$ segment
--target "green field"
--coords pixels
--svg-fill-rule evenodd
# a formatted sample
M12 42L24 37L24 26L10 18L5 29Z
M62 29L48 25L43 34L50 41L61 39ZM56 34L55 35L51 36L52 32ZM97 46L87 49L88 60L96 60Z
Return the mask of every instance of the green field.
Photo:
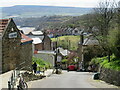
M77 50L78 46L78 42L80 41L80 36L68 35L70 36L61 36L57 38L51 38L52 42L58 41L57 42L58 48L60 46L64 48L68 48L70 50Z

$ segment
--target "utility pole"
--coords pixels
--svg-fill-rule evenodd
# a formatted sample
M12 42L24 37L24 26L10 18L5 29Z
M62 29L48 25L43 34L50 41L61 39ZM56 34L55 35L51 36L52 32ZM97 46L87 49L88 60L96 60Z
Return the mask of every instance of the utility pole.
M56 49L55 54L56 52L55 59L55 66L56 72L54 73L58 74L58 70L57 61L57 53L58 55L57 44L58 39L57 37L56 44Z
M80 37L80 43L78 45L78 53L79 57L77 65L78 71L80 69L84 69L84 61L83 48L84 39L83 32L81 32Z

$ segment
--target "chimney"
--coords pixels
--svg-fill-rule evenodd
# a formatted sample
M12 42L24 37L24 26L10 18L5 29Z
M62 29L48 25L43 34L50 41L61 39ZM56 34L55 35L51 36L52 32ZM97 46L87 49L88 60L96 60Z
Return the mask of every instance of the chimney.
M83 32L81 32L80 37L80 44L82 45L84 42L84 37Z

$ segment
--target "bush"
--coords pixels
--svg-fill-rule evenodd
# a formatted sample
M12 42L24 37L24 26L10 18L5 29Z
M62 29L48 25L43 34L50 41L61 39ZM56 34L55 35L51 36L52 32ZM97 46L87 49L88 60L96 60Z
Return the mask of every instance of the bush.
M111 62L108 62L108 58L107 57L97 58L93 58L90 63L91 64L99 64L99 65L104 67L107 68L118 71L120 71L120 59L118 58L113 54L112 56L111 54Z
M34 57L33 56L32 61L37 63L38 67L42 68L47 67L45 68L50 68L51 66L51 64L50 63L43 60L39 58Z
M62 62L64 64L65 64L69 61L67 59L63 59Z

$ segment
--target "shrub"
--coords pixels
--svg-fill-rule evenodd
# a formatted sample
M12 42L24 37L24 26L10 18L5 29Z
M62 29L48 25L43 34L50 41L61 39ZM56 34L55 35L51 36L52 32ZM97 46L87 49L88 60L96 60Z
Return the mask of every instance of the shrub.
M39 58L34 57L33 56L32 61L37 63L38 67L44 68L42 67L44 67L48 68L52 66L51 65L50 63L43 60Z
M108 61L107 57L97 58L93 58L90 63L91 64L98 64L106 68L112 69L113 70L120 71L120 59L118 58L113 54L112 56L111 54L111 62L108 62Z
M63 59L62 62L64 64L68 62L68 60L67 59Z

